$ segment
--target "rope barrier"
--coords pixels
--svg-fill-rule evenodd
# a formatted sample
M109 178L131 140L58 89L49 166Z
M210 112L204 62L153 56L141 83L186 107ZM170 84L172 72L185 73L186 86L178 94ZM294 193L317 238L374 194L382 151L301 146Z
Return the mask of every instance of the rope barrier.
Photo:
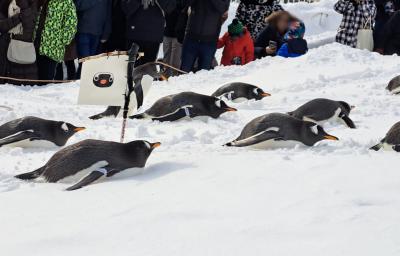
M0 76L0 79L5 80L20 82L36 83L41 84L48 84L55 83L53 84L69 83L76 82L80 80L46 80L30 79L14 78L12 77ZM160 61L156 61L155 64L159 64L164 66L168 68L176 71L182 74L187 74L189 73L182 70L181 70L170 65Z

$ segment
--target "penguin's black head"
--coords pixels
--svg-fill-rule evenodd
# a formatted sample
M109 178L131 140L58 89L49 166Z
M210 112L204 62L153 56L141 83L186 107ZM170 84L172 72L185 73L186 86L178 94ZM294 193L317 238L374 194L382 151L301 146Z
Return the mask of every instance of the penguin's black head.
M63 146L67 143L68 139L78 132L82 131L86 129L85 127L77 127L69 123L63 122L56 122L55 126L53 130L54 130L55 143L59 146Z
M93 84L98 87L103 88L111 87L114 81L114 78L113 74L109 73L96 73L93 78Z
M160 64L156 63L149 63L145 64L135 68L133 75L134 79L142 78L144 75L148 75L152 77L154 79L163 81L168 79L163 73L161 70ZM160 70L156 69L160 66Z
M348 113L346 114L350 114L351 110L352 110L356 107L354 106L352 106L348 104L349 103L343 101L339 101L339 103L344 111Z
M306 134L304 139L306 140L307 144L312 145L313 145L319 141L326 140L332 140L336 141L340 140L336 137L331 135L326 132L325 131L322 126L316 124L311 122L305 122L306 124Z
M135 158L131 158L132 160L135 159L140 162L138 162L134 163L140 166L138 167L144 167L148 157L149 157L153 150L161 146L161 143L159 142L152 143L144 140L136 140L138 141L133 141L126 144L128 149L127 154L129 158L132 154L135 154Z
M249 98L253 98L257 100L260 100L266 97L271 96L271 94L265 92L260 88L257 87L253 88L250 92L252 97Z
M213 98L212 102L209 103L208 109L210 112L210 116L214 118L217 118L222 114L226 112L233 112L237 111L237 109L230 107L222 100L217 98Z

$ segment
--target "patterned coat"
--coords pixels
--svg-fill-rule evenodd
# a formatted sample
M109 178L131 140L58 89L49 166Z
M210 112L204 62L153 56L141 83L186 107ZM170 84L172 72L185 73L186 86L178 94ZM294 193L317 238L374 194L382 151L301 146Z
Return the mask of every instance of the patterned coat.
M57 62L62 62L64 59L65 47L70 44L74 37L77 31L77 15L75 5L72 0L49 0L45 23L41 36L40 44L39 49L39 54L47 57Z
M339 0L334 7L335 11L343 15L342 21L338 30L336 37L336 42L356 48L357 44L357 37L358 31L371 17L373 26L374 22L376 13L376 8L375 4L373 0L361 0L358 4L352 0Z
M237 10L236 17L247 28L251 35L254 41L260 32L265 28L267 24L265 20L270 14L276 11L283 10L283 7L279 4L279 0L241 0Z

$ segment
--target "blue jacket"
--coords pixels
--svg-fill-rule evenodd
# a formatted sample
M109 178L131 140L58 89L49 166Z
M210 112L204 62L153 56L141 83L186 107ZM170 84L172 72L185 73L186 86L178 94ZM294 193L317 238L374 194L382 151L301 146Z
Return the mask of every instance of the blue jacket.
M99 36L103 39L108 39L111 32L112 20L112 0L75 0L77 10L78 18L78 33L84 33Z
M292 58L301 56L305 54L308 50L307 41L303 39L298 38L296 39L291 39L286 43L284 43L278 51L277 55L283 57L288 58Z

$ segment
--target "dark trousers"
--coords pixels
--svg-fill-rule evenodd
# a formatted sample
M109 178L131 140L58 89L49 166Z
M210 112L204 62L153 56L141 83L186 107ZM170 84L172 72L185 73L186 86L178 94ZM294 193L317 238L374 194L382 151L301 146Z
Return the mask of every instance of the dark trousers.
M181 69L186 72L192 71L196 60L198 60L198 70L208 70L212 69L212 64L216 51L217 47L216 42L200 42L189 39L186 39L183 45L182 54L182 62Z
M57 67L56 79L58 80L62 80L66 79L69 80L73 80L77 79L77 70L75 66L75 62L74 60L64 61L66 68L66 74L64 74L63 64L62 66L61 62Z
M77 49L79 58L84 58L90 56L96 55L98 54L98 50L100 43L101 37L99 36L83 33L78 33L76 36ZM79 65L78 73L77 77L80 78L82 66L82 64Z
M129 38L127 48L129 50L134 42L139 45L139 52L143 52L145 55L136 61L135 66L139 66L147 63L156 61L157 59L160 46L160 42L152 42L144 41L130 40Z
M38 72L38 76L40 80L54 80L56 76L56 72L58 64L57 62L45 56L41 55L40 54L37 58Z

